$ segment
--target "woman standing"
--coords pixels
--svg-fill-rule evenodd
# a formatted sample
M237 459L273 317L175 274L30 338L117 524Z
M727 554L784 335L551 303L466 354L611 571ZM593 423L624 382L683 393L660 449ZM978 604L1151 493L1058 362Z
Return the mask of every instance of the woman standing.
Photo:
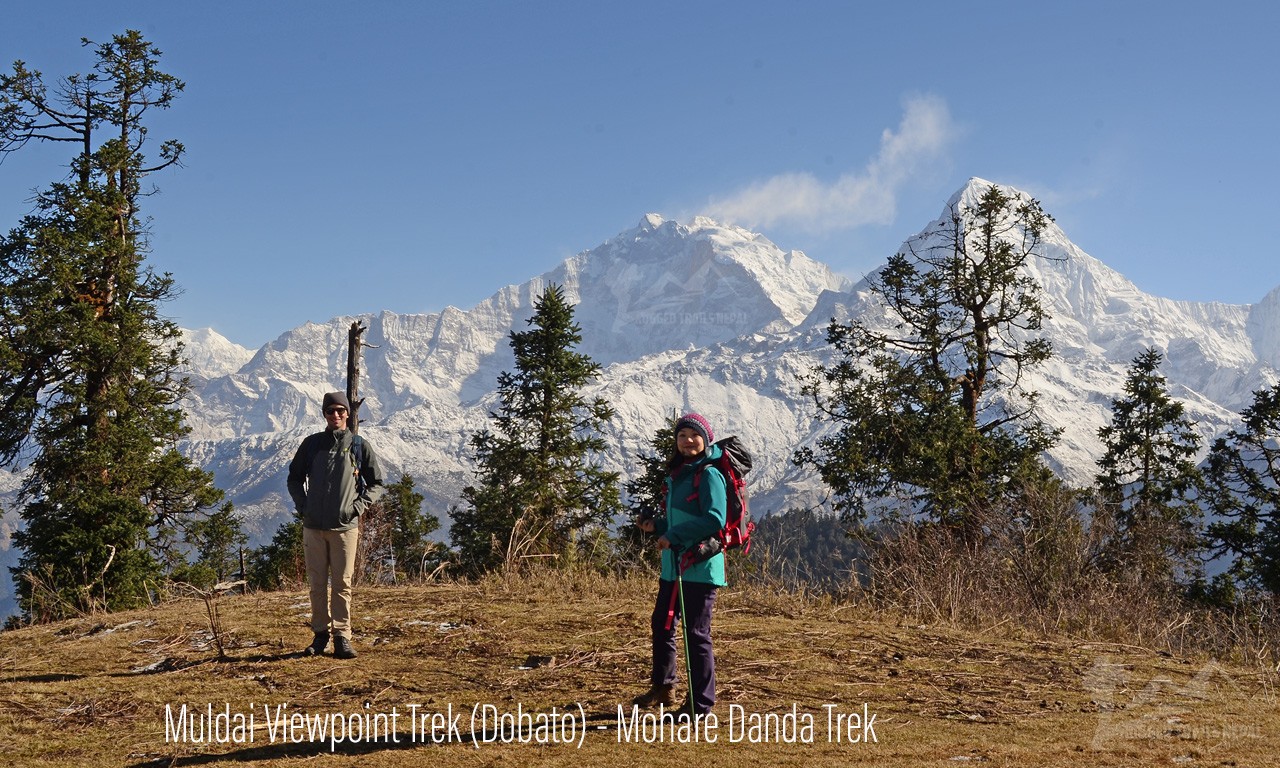
M712 611L717 588L726 585L723 553L697 563L680 562L682 554L722 529L726 521L727 505L726 478L713 464L722 449L715 445L710 423L696 412L680 417L675 426L675 450L668 463L666 518L649 518L636 523L642 530L659 534L657 545L661 552L661 574L652 620L652 657L651 688L632 702L643 707L671 706L679 656L675 640L676 623L682 612L689 667L689 696L679 710L681 715L705 715L715 703L715 674L711 632Z

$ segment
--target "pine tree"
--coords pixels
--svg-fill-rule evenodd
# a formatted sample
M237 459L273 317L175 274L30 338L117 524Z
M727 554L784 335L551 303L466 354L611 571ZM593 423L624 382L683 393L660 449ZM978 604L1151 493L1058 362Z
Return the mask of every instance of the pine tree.
M892 497L938 521L976 536L982 511L1020 486L1019 478L1040 474L1039 456L1057 436L1037 418L1035 393L1020 388L1024 373L1051 355L1049 340L1036 336L1045 317L1039 284L1022 272L1026 262L1040 256L1041 235L1051 220L1035 201L1013 198L991 185L972 208L961 200L937 228L910 242L867 282L894 330L883 333L862 322L830 322L827 339L837 352L834 364L816 369L804 382L802 391L813 399L820 417L834 423L836 430L794 454L796 464L814 466L835 495L835 507L855 522L862 522L873 507Z
M462 491L467 507L456 512L450 534L464 572L471 574L517 565L530 558L572 560L578 538L593 527L604 528L620 510L617 473L606 472L592 461L607 446L599 434L614 412L602 398L586 399L581 390L599 377L600 366L576 350L582 335L561 287L549 285L537 300L528 331L512 332L509 342L515 357L515 371L498 375L499 410L492 414L493 430L483 430L471 439L477 466L477 483Z
M219 583L228 581L239 572L241 554L247 542L247 537L234 511L234 505L227 501L215 512L205 517L192 521L186 532L186 541L194 551L195 559L188 564L184 556L172 565L168 575L171 580L185 582L202 589L208 590Z
M425 564L439 561L442 555L439 544L430 540L429 535L439 528L439 521L434 515L424 514L421 509L425 497L414 490L414 479L406 473L398 482L388 485L384 496L362 515L361 532L361 546L364 550L363 567L370 579L389 572L394 582L403 576L422 575Z
M426 570L439 562L443 554L443 545L431 540L430 536L439 529L440 523L436 516L422 511L424 496L414 489L414 482L411 476L405 474L400 481L389 486L383 503L393 509L396 522L393 532L393 546L398 569L411 576L425 575Z
M98 607L121 608L142 602L160 575L156 549L171 544L189 519L221 501L210 475L191 465L175 448L187 431L180 405L188 384L177 374L181 361L180 329L159 314L159 306L174 294L173 280L146 267L147 239L139 208L147 176L179 161L183 148L177 141L165 141L154 164L145 157L147 112L168 108L184 84L158 69L159 52L133 30L95 47L96 65L90 74L68 76L50 90L40 74L17 61L12 74L0 76L0 153L17 151L30 141L70 142L77 150L68 179L37 193L34 212L0 241L0 404L6 417L0 428L0 464L20 467L31 460L19 495L25 528L14 536L23 553L15 573L21 605L30 618L54 618Z
M1274 596L1280 596L1280 384L1255 392L1252 404L1241 413L1242 425L1216 440L1210 451L1206 469L1206 495L1209 508L1217 518L1208 527L1209 538L1220 554L1231 554L1236 558L1231 568L1231 574L1246 585L1265 589Z
M1142 579L1149 584L1167 583L1171 580L1193 581L1200 569L1194 556L1199 548L1200 509L1197 499L1202 482L1195 458L1200 449L1200 437L1193 422L1185 417L1183 405L1170 397L1164 376L1158 372L1164 357L1158 350L1149 349L1132 360L1124 386L1124 395L1112 401L1112 422L1097 431L1105 450L1098 462L1099 471L1096 481L1101 503L1108 506L1114 517L1124 560L1135 565Z
M305 556L303 542L303 525L301 519L295 517L279 526L271 541L253 551L248 568L247 580L254 589L271 590L306 584Z
M647 516L661 515L665 505L666 484L668 476L667 463L675 450L675 426L680 416L672 414L665 424L654 433L650 441L652 452L639 458L644 472L624 485L624 490L628 500L627 509L631 519L619 528L616 545L617 555L625 565L629 565L638 561L657 566L660 554L652 544L654 537L640 530L635 521Z

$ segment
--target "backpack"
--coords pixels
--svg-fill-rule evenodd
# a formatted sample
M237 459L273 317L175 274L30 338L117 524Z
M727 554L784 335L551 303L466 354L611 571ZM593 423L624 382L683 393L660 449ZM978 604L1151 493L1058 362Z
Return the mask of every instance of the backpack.
M752 456L736 436L729 436L715 443L721 449L720 456L710 464L718 469L726 480L727 511L725 525L718 533L700 542L684 552L680 562L681 570L726 551L740 547L745 555L750 550L750 538L755 526L750 517L747 493L745 487L745 476L752 468ZM697 501L702 470L700 468L693 478L693 494L685 501Z

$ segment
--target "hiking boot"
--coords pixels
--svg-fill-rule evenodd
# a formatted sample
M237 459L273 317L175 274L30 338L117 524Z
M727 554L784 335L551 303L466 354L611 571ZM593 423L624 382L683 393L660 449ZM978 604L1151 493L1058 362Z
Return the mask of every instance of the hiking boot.
M304 655L309 656L320 655L324 653L325 649L329 642L330 636L328 632L318 632L314 634L313 642L302 651Z
M653 685L647 692L634 698L631 704L647 709L658 707L670 708L674 703L672 684Z
M335 658L344 659L353 659L357 657L357 653L352 646L349 638L339 635L334 637L334 654Z

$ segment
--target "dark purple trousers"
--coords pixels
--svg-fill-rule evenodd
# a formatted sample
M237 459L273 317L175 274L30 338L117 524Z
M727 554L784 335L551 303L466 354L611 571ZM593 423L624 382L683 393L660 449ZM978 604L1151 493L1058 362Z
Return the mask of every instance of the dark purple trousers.
M696 714L707 713L715 703L715 666L711 635L711 622L717 587L699 582L683 581L683 597L687 621L683 622L687 632L692 700ZM653 643L653 662L651 683L655 685L676 683L677 669L683 667L683 652L677 647L676 630L682 625L679 596L675 600L675 613L668 628L668 617L678 582L659 580L659 590L651 620Z

